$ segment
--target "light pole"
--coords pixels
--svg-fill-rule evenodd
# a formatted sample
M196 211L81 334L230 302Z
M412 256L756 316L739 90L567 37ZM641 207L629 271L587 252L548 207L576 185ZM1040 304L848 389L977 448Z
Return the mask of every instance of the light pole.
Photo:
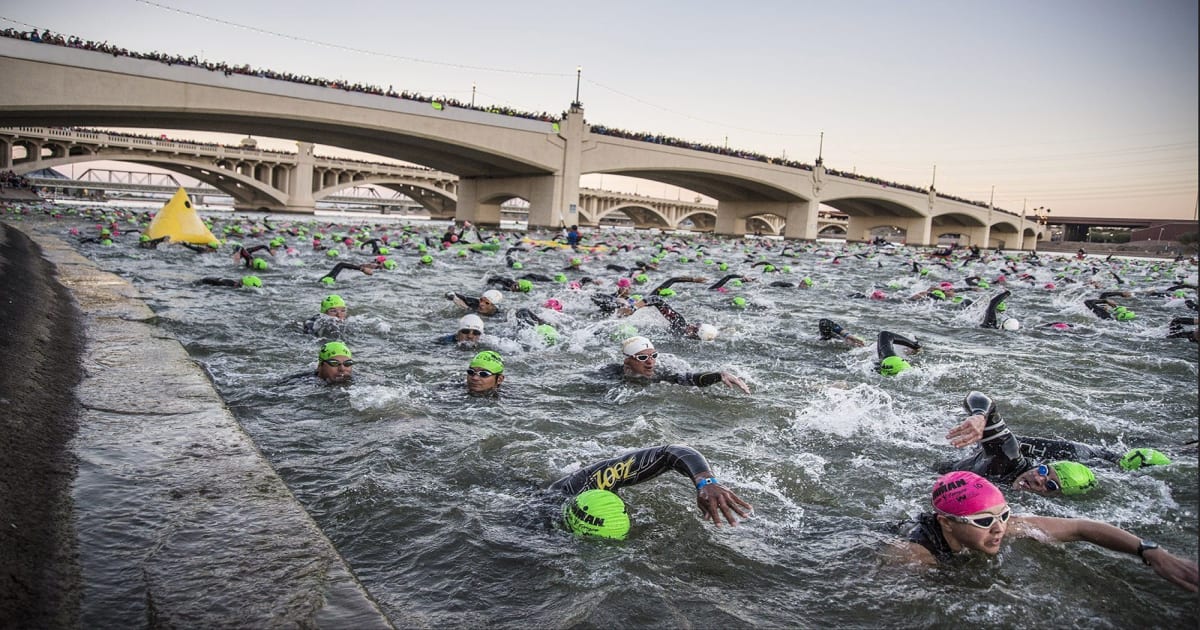
M577 73L576 92L574 102L573 104L576 106L581 106L582 104L580 101L580 88L582 67L577 65Z
M475 104L476 89L476 85L473 81L472 85L471 108L474 108Z

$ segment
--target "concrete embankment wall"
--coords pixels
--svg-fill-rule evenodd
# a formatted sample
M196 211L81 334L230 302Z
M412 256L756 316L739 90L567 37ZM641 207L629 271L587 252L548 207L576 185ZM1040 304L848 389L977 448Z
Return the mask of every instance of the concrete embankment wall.
M0 359L7 364L0 372L0 550L0 627L391 627L333 547L241 429L204 374L179 344L154 325L154 316L127 281L100 270L59 239L26 222L19 229L0 223Z

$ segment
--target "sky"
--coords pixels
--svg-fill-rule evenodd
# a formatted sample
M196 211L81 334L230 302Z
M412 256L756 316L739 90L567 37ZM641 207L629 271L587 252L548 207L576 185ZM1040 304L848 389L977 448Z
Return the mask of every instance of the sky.
M1198 3L1194 0L973 0L847 1L767 0L751 3L703 0L572 2L308 1L57 0L49 3L2 0L0 27L38 27L143 51L159 51L454 98L484 104L559 114L574 100L577 80L587 122L743 149L812 163L820 153L828 167L917 186L936 185L937 191L1013 210L1049 208L1053 216L1133 216L1193 220L1198 203ZM673 198L687 193L667 184L586 174L582 185ZM170 130L170 137L208 139L211 135ZM295 149L292 142L260 140L260 146Z

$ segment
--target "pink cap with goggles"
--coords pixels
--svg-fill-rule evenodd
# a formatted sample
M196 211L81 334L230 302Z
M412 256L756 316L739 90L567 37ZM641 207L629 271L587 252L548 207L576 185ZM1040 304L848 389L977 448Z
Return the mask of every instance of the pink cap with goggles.
M981 476L967 471L957 471L941 476L934 484L932 495L932 505L938 511L949 515L960 516L976 514L1005 503L1005 498L999 489Z

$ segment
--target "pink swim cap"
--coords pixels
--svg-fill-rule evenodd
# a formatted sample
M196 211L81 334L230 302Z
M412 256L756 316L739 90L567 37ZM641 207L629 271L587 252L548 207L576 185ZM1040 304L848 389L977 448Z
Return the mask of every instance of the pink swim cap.
M622 288L631 286L631 282L629 278L625 277L621 277L617 282L617 286Z
M870 299L877 300L881 300L886 299L886 294L880 290L875 290L870 294Z
M1062 322L1056 322L1052 324L1051 323L1051 327L1057 330L1066 330L1070 328L1069 324Z
M562 311L562 305L560 301L554 298L551 298L546 300L543 306L550 309L557 311Z
M1000 274L994 281L994 283L1005 283L1006 281L1006 277L1004 274Z
M944 289L948 289L953 288L953 283L944 281L939 284L940 288Z
M934 484L932 495L932 502L934 509L947 515L962 516L976 514L1005 503L1004 495L991 483L975 473L964 471L957 471L941 476Z
M1044 285L1044 288L1048 290L1052 290L1056 288L1055 284L1051 282L1049 282Z
M576 281L572 281L568 284L568 288L577 290L582 288L582 286L580 282Z
M375 262L379 263L383 263L387 260L386 256L380 255L379 255L375 257Z

